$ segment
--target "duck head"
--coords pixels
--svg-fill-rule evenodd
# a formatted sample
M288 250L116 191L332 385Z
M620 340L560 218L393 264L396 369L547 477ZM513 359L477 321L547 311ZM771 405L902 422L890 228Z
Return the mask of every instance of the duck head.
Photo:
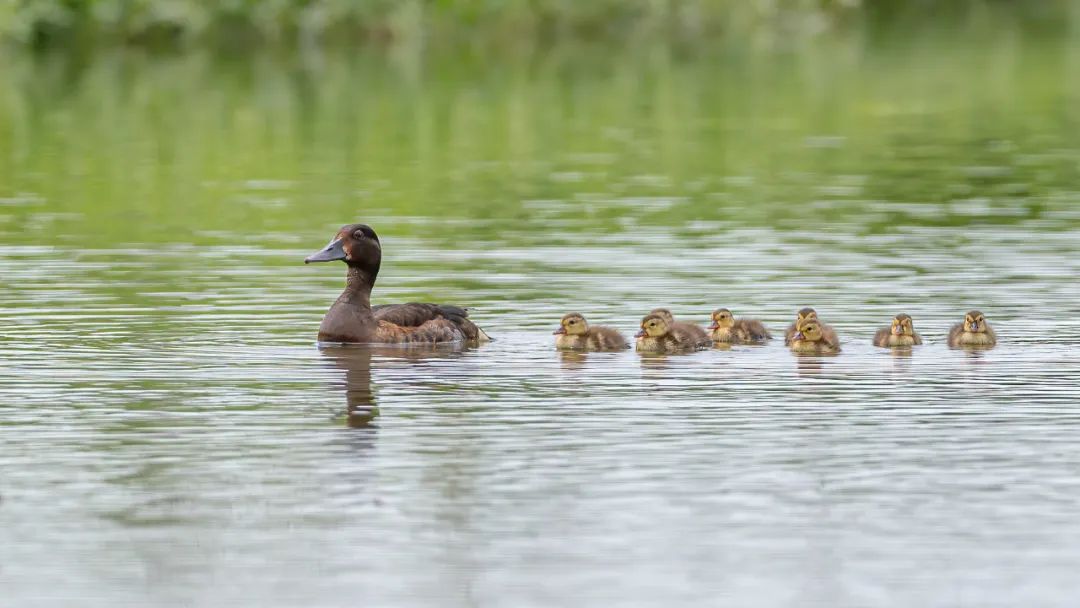
M897 314L892 321L891 332L892 334L898 336L914 336L913 323L912 318L906 314Z
M588 325L584 317L577 313L571 313L566 315L561 319L559 328L553 332L556 335L584 335L588 333Z
M796 325L808 319L816 319L817 315L816 311L812 308L806 307L808 308L803 308L798 311L796 321Z
M674 322L673 316L670 310L665 308L657 308L650 311L649 315L654 315L659 316L668 326Z
M721 308L714 311L711 318L713 322L709 327L710 330L725 328L730 328L734 326L734 318L730 310L725 308Z
M800 322L797 327L797 332L793 335L793 340L802 341L816 342L821 340L823 336L820 324L816 318L807 318Z
M987 324L983 313L976 310L971 310L965 316L964 327L964 331L975 333L985 333L987 330Z
M658 338L665 336L669 331L669 324L660 314L649 314L642 319L639 332L635 334L635 338L643 338L645 337Z
M366 271L369 277L373 281L381 264L381 245L378 237L370 226L363 224L350 224L342 227L330 242L321 250L305 258L305 263L326 262L341 260L351 267Z

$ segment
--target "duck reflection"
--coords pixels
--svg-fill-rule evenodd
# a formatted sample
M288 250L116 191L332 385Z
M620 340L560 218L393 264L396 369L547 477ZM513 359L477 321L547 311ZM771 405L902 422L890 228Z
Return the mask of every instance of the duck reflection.
M380 413L372 380L372 370L373 360L376 367L390 367L404 365L414 365L427 360L459 356L470 348L460 345L441 345L424 347L379 346L370 345L324 344L319 346L320 354L334 366L345 372L344 381L333 385L343 389L346 402L345 421L347 426L354 428L364 428L372 426Z
M576 370L584 367L588 359L588 355L586 352L563 350L559 350L559 355L562 369L567 370Z
M378 408L371 381L371 362L374 349L365 346L334 345L336 346L321 346L319 350L321 355L329 360L336 367L345 371L344 383L335 383L335 387L339 387L344 390L346 401L346 425L355 428L368 427L378 415Z

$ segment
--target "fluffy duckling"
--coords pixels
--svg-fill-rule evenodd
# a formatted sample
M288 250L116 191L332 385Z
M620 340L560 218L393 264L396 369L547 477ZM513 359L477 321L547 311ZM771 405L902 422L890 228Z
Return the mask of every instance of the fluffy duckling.
M986 321L984 314L976 310L971 310L965 316L964 322L954 325L949 332L948 343L950 347L981 347L986 348L993 347L996 343L996 335L994 331Z
M649 314L642 319L639 332L635 334L636 342L636 350L640 352L665 353L685 352L708 346L709 340L707 336L703 339L691 332L675 324L671 324L659 314Z
M877 331L873 339L873 345L880 347L909 347L922 344L922 338L914 331L912 318L906 314L898 314L894 318L890 327L881 329Z
M555 342L558 349L597 351L614 351L629 348L627 341L618 331L612 328L600 326L590 326L582 315L575 313L566 314L561 320L559 329L553 332L557 337Z
M798 324L803 321L810 318L817 319L817 312L812 308L807 307L798 311L796 319L789 326L785 331L785 345L790 346L793 337L798 330Z
M705 329L698 325L693 323L681 322L675 321L670 310L665 308L657 308L650 311L650 315L659 315L671 329L678 329L692 336L696 341L707 344L709 343L709 334Z
M728 308L720 308L713 312L711 316L713 322L710 326L712 342L716 343L729 344L761 344L771 339L771 335L762 323L756 320L748 319L736 319Z
M812 354L816 355L835 354L840 352L840 346L834 334L825 331L826 327L816 318L806 318L798 324L796 331L792 337L790 348L793 353L800 354Z
M794 336L798 331L798 325L804 321L810 319L819 320L816 311L812 308L807 307L798 311L796 319L785 331L785 345L790 346ZM819 328L826 341L839 345L839 341L834 330L827 324L819 322Z

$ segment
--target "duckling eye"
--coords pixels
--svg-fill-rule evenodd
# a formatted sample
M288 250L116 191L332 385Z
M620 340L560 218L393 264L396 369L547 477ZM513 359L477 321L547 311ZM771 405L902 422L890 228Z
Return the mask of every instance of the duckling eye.
M577 323L577 321L575 320L571 320L567 322L569 323L567 324L573 325Z

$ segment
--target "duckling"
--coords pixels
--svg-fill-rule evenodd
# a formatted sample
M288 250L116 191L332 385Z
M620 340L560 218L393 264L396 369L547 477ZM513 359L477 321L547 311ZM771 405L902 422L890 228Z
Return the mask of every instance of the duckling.
M807 307L798 311L796 319L789 326L785 331L785 345L790 346L792 338L797 331L798 324L806 319L812 318L817 319L817 312L812 308Z
M839 353L841 349L839 343L835 338L835 334L830 335L826 333L824 325L815 318L807 318L800 322L790 344L791 352L798 354L813 354L818 355Z
M794 335L798 330L798 324L807 319L818 319L816 311L812 308L807 307L798 311L796 320L785 330L785 345L790 346ZM840 343L832 327L824 323L819 323L820 329L826 341L836 344Z
M760 321L748 319L735 319L728 308L720 308L713 312L711 316L713 322L710 326L712 340L716 343L731 344L760 344L769 340L772 336Z
M975 347L990 348L996 344L996 333L986 321L984 314L977 310L973 310L966 313L964 322L954 325L949 332L948 343L950 347Z
M560 322L560 328L554 331L556 337L556 345L557 349L600 351L612 351L630 348L623 335L613 328L598 326L590 326L582 315L575 313L571 313L564 316Z
M706 337L702 339L683 328L670 324L659 314L649 314L643 318L640 325L641 329L635 336L636 340L636 350L640 352L665 353L685 352L708 346L710 340Z
M657 315L664 319L665 323L672 329L679 329L685 332L691 336L697 341L706 345L710 343L709 333L702 327L694 323L680 322L675 321L670 310L665 308L657 308L650 311L649 315Z
M880 347L909 347L922 344L922 338L914 331L912 318L906 314L899 314L894 317L890 328L882 328L876 332L873 341L874 345Z
M470 320L466 309L458 306L424 303L413 303L370 306L370 295L380 268L382 252L379 238L370 226L363 224L353 224L342 227L327 246L306 258L305 263L344 261L347 267L347 283L345 289L323 318L318 335L318 342L421 344L480 342L489 340L487 334Z

